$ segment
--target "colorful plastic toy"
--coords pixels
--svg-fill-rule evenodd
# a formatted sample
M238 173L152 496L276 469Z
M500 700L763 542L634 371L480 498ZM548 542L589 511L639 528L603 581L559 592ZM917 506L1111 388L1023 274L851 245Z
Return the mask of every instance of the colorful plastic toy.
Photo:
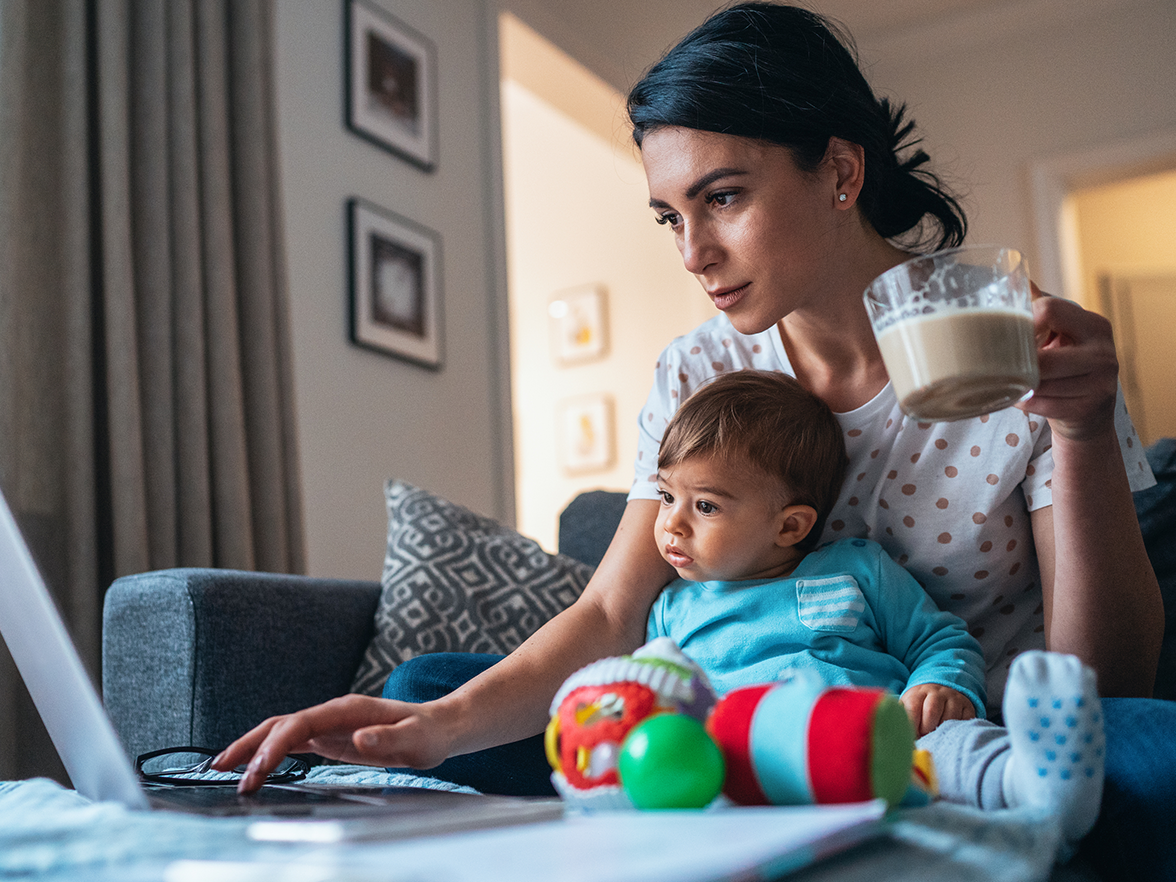
M902 801L911 785L915 735L905 709L897 697L881 689L827 687L815 679L800 675L789 681L735 690L718 700L706 728L722 749L728 767L724 793L736 803L787 805L841 803L883 798L892 806Z
M618 772L623 790L636 807L642 809L681 809L706 807L720 794L725 778L725 762L720 748L696 718L678 713L661 713L647 718L628 733L622 744L618 765Z
M667 638L660 638L629 656L604 659L572 675L556 696L546 734L547 757L553 768L552 782L565 799L585 808L702 808L721 792L734 803L789 805L854 802L882 797L889 805L926 803L935 795L934 771L927 753L914 751L915 732L899 699L885 690L827 686L803 670L789 680L735 690L717 700L703 672Z
M568 802L591 808L633 808L635 803L622 788L617 770L622 746L628 733L649 717L665 713L683 714L703 724L717 696L701 671L670 639L661 637L630 655L603 659L576 672L564 683L553 701L545 739L547 758L553 769L552 781L558 791Z

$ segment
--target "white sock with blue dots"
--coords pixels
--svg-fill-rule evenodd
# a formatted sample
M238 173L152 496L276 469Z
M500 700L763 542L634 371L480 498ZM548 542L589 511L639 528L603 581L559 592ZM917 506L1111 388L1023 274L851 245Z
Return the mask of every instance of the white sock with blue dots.
M1007 805L1036 805L1059 813L1064 837L1071 846L1090 830L1098 816L1103 788L1105 745L1102 712L1094 672L1073 656L1035 650L1021 654L1013 661L1003 700L1003 712L1012 754L1004 770L1003 785Z

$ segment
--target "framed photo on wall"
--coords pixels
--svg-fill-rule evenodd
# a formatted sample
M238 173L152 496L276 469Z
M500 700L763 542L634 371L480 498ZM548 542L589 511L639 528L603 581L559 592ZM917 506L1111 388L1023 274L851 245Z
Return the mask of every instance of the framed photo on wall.
M435 49L429 40L398 21L381 8L358 0L346 0L347 20L347 124L354 132L430 171L436 166L437 144Z
M573 474L607 469L612 466L614 453L613 434L613 407L611 397L606 394L593 394L565 400L557 406L559 459L564 471Z
M608 346L606 297L604 285L590 284L558 292L551 297L548 306L552 350L555 361L560 364L570 364L598 359L606 355Z
M354 343L435 369L442 367L441 246L439 237L435 232L360 199L348 201L350 276L350 335Z

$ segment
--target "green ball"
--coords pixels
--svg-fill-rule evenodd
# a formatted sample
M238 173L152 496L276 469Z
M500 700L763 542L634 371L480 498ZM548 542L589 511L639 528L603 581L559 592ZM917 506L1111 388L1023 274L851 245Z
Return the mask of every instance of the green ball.
M661 713L646 719L630 731L623 742L618 761L618 773L623 789L635 806L641 809L678 809L701 808L713 801L722 789L725 773L725 763L721 750L698 720L679 713Z

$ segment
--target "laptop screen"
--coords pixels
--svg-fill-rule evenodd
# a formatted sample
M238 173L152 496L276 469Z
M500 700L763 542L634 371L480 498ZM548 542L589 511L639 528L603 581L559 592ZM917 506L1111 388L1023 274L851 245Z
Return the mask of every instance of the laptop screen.
M148 808L147 800L115 731L36 566L6 500L0 492L0 632L11 653L75 789L82 795L95 800L115 800L133 808Z

